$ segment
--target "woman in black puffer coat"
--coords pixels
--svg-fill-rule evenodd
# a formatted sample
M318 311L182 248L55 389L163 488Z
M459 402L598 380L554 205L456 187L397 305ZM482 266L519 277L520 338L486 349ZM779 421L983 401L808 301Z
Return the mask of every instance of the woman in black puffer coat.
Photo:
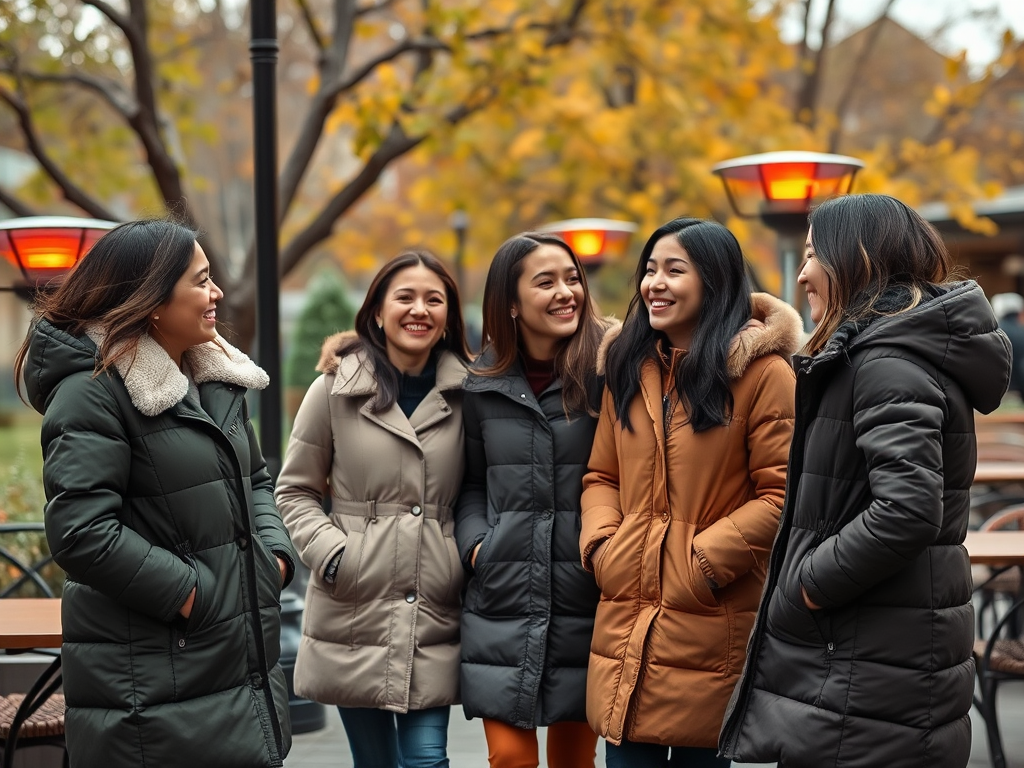
M537 727L549 726L547 749L550 768L593 768L597 736L587 726L585 704L587 666L599 592L592 575L582 569L579 546L582 481L593 442L601 385L596 373L598 350L605 328L591 301L580 262L566 243L552 234L528 233L513 237L498 249L488 273L484 299L484 334L487 345L464 384L463 412L466 434L466 472L456 511L456 538L461 556L470 573L462 618L461 694L466 716L483 718L491 768L538 766Z
M936 231L909 208L891 197L867 194L828 201L812 214L806 261L800 276L817 328L806 347L807 357L797 357L797 409L785 508L743 674L726 715L719 746L724 755L745 763L778 761L780 768L962 768L968 763L971 739L969 715L974 685L972 583L964 542L976 453L973 411L989 412L997 406L1010 378L1010 348L976 282L946 283L951 260Z

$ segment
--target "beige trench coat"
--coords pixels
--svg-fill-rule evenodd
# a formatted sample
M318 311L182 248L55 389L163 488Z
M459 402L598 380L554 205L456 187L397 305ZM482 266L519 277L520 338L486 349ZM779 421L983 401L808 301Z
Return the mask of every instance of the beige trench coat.
M297 694L326 704L384 709L400 713L458 702L460 595L464 573L455 545L453 507L463 477L464 453L461 386L467 370L453 354L443 351L438 361L436 385L408 419L397 404L376 415L369 410L376 388L372 369L359 352L338 358L339 336L326 341L319 369L325 372L310 388L298 412L277 487L276 500L300 557L312 572L307 591L302 637L295 666L294 685ZM344 552L334 585L322 581L327 563L344 547ZM320 504L330 485L331 513L325 516Z

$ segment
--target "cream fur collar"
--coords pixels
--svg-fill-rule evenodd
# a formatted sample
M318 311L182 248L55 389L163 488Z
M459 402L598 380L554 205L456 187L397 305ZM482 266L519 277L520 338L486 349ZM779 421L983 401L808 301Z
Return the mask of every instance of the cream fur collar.
M789 305L766 293L751 293L752 318L731 341L727 362L727 368L730 379L740 378L751 362L760 357L773 353L789 358L800 346L802 334L802 322L798 313ZM620 335L621 327L613 329L604 339L598 353L598 372L604 374L608 351L612 342Z
M134 360L124 359L115 366L123 380L133 405L146 416L156 416L182 401L188 392L188 380L162 347L150 335L146 334L140 338ZM196 383L216 381L262 391L269 383L269 376L245 354L218 336L218 340L195 346L185 352L185 359ZM85 332L99 348L107 334L101 327L94 326Z

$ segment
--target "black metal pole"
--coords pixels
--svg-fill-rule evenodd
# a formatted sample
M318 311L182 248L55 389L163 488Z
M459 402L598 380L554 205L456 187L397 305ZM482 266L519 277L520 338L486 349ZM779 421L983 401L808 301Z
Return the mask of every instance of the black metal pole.
M272 476L276 481L281 465L282 434L280 370L277 166L276 107L276 67L278 52L275 0L253 0L250 7L251 21L250 53L252 65L253 103L255 229L257 362L270 376L270 384L261 394L259 400L259 427L261 448Z

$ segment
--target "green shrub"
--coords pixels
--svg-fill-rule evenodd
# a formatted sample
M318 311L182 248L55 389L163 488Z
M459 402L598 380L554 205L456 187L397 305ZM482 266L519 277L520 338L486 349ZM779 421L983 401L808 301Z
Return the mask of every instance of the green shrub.
M306 389L319 375L315 369L324 339L338 331L352 329L356 311L348 297L344 280L334 271L323 271L311 280L305 303L297 321L291 340L289 352L286 362L284 380L286 386Z

